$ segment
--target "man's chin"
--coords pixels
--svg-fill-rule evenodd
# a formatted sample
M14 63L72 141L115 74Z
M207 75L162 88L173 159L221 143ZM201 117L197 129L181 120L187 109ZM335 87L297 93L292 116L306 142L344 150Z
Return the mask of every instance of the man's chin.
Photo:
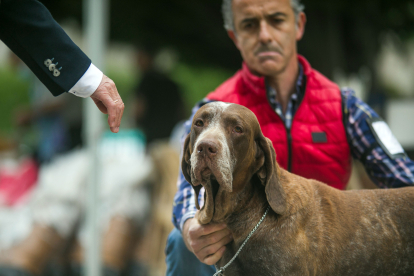
M283 67L283 63L280 61L274 58L260 58L255 61L254 64L251 64L247 63L249 68L252 72L253 73L260 76L274 76L281 73L281 71Z
M281 73L281 67L279 66L273 66L268 64L264 64L264 65L259 67L256 71L258 75L269 77L275 76Z

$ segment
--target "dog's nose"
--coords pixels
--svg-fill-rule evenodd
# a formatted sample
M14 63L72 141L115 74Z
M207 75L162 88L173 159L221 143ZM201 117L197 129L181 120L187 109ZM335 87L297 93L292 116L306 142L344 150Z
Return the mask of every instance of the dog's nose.
M197 149L198 154L207 155L205 156L211 157L215 156L217 153L217 146L214 142L210 141L202 141L204 142L200 142L197 148Z

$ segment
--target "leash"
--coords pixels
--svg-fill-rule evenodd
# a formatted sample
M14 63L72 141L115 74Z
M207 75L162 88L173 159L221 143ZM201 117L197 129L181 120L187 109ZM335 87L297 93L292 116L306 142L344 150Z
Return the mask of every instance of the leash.
M264 214L258 223L253 229L242 244L239 249L230 261L225 265L218 270L213 276L224 276L223 272L235 259L238 256L242 249L250 238L258 228L263 221L267 214L270 208L270 206L268 206Z

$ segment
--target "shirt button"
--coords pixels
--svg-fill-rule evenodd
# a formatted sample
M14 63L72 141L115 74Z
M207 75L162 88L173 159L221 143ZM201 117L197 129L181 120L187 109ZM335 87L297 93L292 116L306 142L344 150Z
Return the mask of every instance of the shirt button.
M50 71L54 71L56 67L56 65L52 63L52 64L49 65L49 69Z
M58 69L54 69L53 74L56 78L57 77L60 75L60 71Z

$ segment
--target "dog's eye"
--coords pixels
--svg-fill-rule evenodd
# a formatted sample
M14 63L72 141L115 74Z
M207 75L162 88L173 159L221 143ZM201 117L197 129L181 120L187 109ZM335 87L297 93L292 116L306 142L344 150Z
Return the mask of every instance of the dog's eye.
M236 126L234 129L235 132L238 133L242 133L243 131L243 130L240 126Z
M199 127L203 127L204 125L203 121L199 120L198 119L195 123L195 125Z

